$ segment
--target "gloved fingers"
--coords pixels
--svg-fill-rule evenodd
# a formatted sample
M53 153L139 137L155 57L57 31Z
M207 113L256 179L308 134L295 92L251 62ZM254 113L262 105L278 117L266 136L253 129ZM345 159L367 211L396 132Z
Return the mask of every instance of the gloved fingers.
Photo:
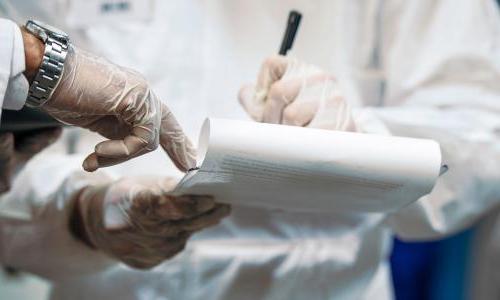
M161 105L161 114L162 114L159 140L160 144L164 150L169 156L178 169L185 172L192 168L196 167L196 150L191 142L184 132L174 116L166 105Z
M296 76L297 72L283 78L272 85L267 96L264 106L263 116L262 121L268 123L283 123L283 114L286 107L297 101L300 95L302 99L320 98L324 97L326 87L329 81L333 80L331 75L321 72L312 72L305 72L313 74L304 77Z
M130 157L142 152L149 152L155 150L158 144L158 133L152 124L148 125L133 127L131 133L122 140L112 140L104 141L96 145L95 152L98 156L108 158L120 158L127 159Z
M349 104L339 92L337 88L335 92L330 94L320 102L318 109L314 117L309 124L308 127L338 130L343 131L356 131L356 128Z
M62 128L52 128L46 129L38 130L21 135L15 135L15 149L17 153L19 158L27 161L29 159L41 151L45 148L52 144L59 138L62 133Z
M182 224L180 224L183 230L192 232L201 230L201 229L213 226L219 223L221 219L229 215L231 209L230 205L222 204L217 204L216 207L207 213L186 221L182 221Z
M158 135L156 130L152 127L138 126L132 129L131 133L122 140L110 140L104 141L96 145L95 152L90 155L84 160L83 167L86 171L93 172L99 168L111 166L128 160L156 149L158 142Z
M97 145L93 155L88 156L83 164L85 170L89 171L123 162L156 149L160 143L178 168L185 171L195 166L195 149L186 137L175 119L150 88L147 80L140 74L132 70L113 64L106 60L80 50L71 47L67 58L68 70L64 73L60 83L49 101L44 105L44 109L63 122L92 130L111 140L106 141Z
M251 117L254 121L263 122L263 112L267 97L272 85L281 78L286 71L290 60L283 56L277 55L266 58L263 62L258 73L257 82L255 85L246 85L241 88L238 95L239 102Z
M163 235L168 236L172 236L177 234L179 230L175 228L175 221L191 219L208 212L214 208L215 204L212 198L207 196L192 197L188 196L184 196L176 197L168 195L156 196L147 195L147 192L137 194L134 200L128 216L130 223L147 233L157 234L161 231L164 231Z
M267 96L264 106L262 121L266 123L280 124L282 120L283 111L287 105L291 104L295 100L301 89L304 83L302 79L298 78L294 78L286 81L278 81L272 85Z
M98 156L95 152L88 155L84 160L82 164L83 169L88 172L93 172L100 168L107 167L119 164L148 152L148 151L145 150L144 152L140 152L136 153L136 155L125 158L114 158L102 157Z
M167 237L159 236L157 237L158 243L153 245L149 248L153 251L157 253L161 256L163 260L170 258L178 253L184 249L188 240L192 233L186 232L180 232L177 236L173 237Z
M150 268L173 256L182 250L191 234L187 232L178 233L177 235L167 237L160 235L150 235L146 234L137 228L131 228L115 232L111 232L106 238L101 241L99 248L106 252L112 256L135 268Z
M286 125L295 126L299 126L303 127L308 125L314 117L317 111L319 105L319 101L316 101L312 99L309 101L298 101L291 104L284 109L283 113L282 124Z
M13 133L9 132L0 134L0 193L6 192L10 189L11 185L11 179L13 171L15 164L14 137Z
M171 178L124 178L112 184L103 197L103 222L106 229L111 230L118 230L132 226L142 229L144 231L153 231L157 230L158 226L168 221L184 218L189 219L195 215L210 210L213 206L212 200L208 197L200 197L199 201L193 201L184 197L175 197L169 194L174 186L176 181Z
M189 232L180 232L172 236L164 236L159 234L155 235L149 235L145 234L139 229L136 228L122 233L118 239L119 243L116 245L122 244L122 247L117 247L116 250L120 250L123 255L131 254L134 255L141 253L145 256L147 255L145 254L154 255L160 254L164 259L167 252L171 252L172 248L176 248L180 245L184 244L191 235Z
M317 67L303 63L295 59L282 56L274 56L266 59L263 64L259 72L257 83L255 86L244 86L240 89L238 97L240 103L250 116L256 121L270 123L282 123L283 111L287 105L293 102L308 80L324 73Z
M225 204L214 204L212 209L207 211L204 213L195 215L195 216L189 219L184 218L177 220L166 220L163 222L158 221L153 223L143 222L139 224L134 225L140 229L143 235L170 237L175 237L187 233L189 233L213 226L219 223L221 219L227 216L230 212L230 206Z
M323 102L325 98L331 97L335 90L334 87L335 78L325 73L319 73L304 79L301 85L300 90L297 95L294 95L294 101L284 108L282 119L282 124L296 126L307 126L316 115L319 105Z
M259 71L257 82L255 86L255 94L256 100L254 101L264 102L265 98L271 87L275 82L281 79L287 70L289 64L291 60L284 56L278 55L274 55L269 57L264 60Z
M133 268L140 269L150 269L160 264L164 261L171 258L182 251L186 247L187 238L163 239L157 238L155 242L151 244L147 243L143 245L137 245L128 255L116 256L127 265Z
M206 213L213 209L215 205L213 198L209 196L192 196L188 195L174 196L169 194L175 185L176 181L172 178L150 179L140 179L126 178L113 185L113 189L109 191L105 209L105 220L106 228L113 229L119 229L124 227L128 224L138 228L146 232L156 234L160 229L161 225L181 220L187 220ZM169 236L173 235L169 231Z
M185 249L187 241L187 239L180 239L177 243L173 244L170 244L167 249L163 252L164 254L164 259L169 259L181 252Z
M191 196L185 195L177 197L168 195L160 198L158 204L158 208L155 213L158 216L164 221L168 220L177 221L175 220L189 219L207 212L214 208L215 204L214 199L209 196Z
M88 172L93 172L95 171L99 168L116 165L117 164L124 161L122 158L111 158L99 157L95 152L90 154L84 159L84 160L82 164L83 169Z
M265 101L262 100L265 98L257 97L255 94L255 85L245 85L240 88L238 95L238 99L240 104L243 108L253 120L258 122L262 122Z
M130 125L128 124L118 116L113 115L107 116L89 116L81 117L82 120L78 120L77 124L82 127L98 133L104 137L113 140L120 140L125 137L129 135L130 131ZM76 117L73 119L77 119ZM85 120L82 119L85 118Z
M206 217L213 215L218 208L211 197L205 196L189 197L191 196L183 196L172 198L164 202L159 206L149 209L154 212L152 216L147 216L143 213L137 213L134 209L130 216L132 223L146 235L170 237L174 237L186 231L191 231L191 227L185 228L184 224L189 224L195 220L199 219L200 225L192 225L196 228L202 228L209 225L211 221L216 219L218 214L212 217Z

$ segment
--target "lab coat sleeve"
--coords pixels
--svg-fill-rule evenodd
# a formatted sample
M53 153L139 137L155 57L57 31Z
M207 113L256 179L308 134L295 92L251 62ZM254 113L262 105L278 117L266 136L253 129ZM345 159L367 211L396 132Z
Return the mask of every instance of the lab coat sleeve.
M443 162L449 166L449 171L440 177L431 193L421 198L414 203L389 216L387 221L398 235L404 239L421 239L438 238L466 228L491 209L500 204L500 138L498 132L500 128L500 114L478 109L457 109L419 108L401 107L393 109L384 109L374 112L387 127L392 134L399 135L433 139L439 142L441 146Z
M5 109L18 110L24 106L28 92L29 86L28 82L23 73L25 69L25 57L23 40L19 26L15 23L9 20L0 18L0 106Z
M100 271L114 264L113 260L96 250L91 249L72 235L69 228L70 212L74 206L74 195L85 186L110 180L109 176L103 173L86 173L81 170L81 162L83 158L79 156L53 155L46 155L42 154L29 162L16 179L10 192L0 199L3 203L14 202L15 208L11 217L5 217L5 211L0 219L0 264L9 266L38 275L49 280L61 280L96 272Z
M414 48L418 48L414 54L405 46L395 46L390 53L398 58L388 57L388 104L394 106L368 109L393 135L435 139L441 144L443 162L449 166L449 171L439 178L431 193L388 217L387 222L402 239L427 239L438 238L461 230L472 224L491 209L500 205L500 42L498 9L493 1L439 1L432 16L423 14L428 20L427 33L420 36L414 31L413 37L422 44L410 44ZM454 8L453 17L448 13L450 6ZM403 24L400 29L404 30L407 25Z

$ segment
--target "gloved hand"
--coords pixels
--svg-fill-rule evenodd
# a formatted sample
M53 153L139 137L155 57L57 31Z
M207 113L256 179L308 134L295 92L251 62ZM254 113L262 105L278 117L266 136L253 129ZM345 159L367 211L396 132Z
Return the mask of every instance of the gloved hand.
M240 103L251 117L258 122L262 122L346 131L355 131L356 129L349 105L344 99L339 90L335 77L314 66L301 62L296 59L280 56L274 56L266 59L262 65L255 85L248 85L241 88L239 95Z
M46 129L33 131L25 133L16 133L8 132L0 134L0 193L5 193L11 188L11 181L15 171L19 168L36 154L51 144L55 142L62 132L61 128L56 128L54 129Z
M114 165L154 150L160 144L180 170L185 171L195 166L195 150L168 107L154 94L145 78L135 71L116 65L106 60L71 46L66 59L63 76L50 99L41 107L55 118L65 123L89 129L96 132L109 139L96 145L95 151L86 158L83 164L84 169L88 171L94 171L99 168Z
M89 245L100 250L132 267L141 269L150 268L173 256L182 250L191 234L204 228L215 225L230 212L230 206L223 204L216 204L210 196L174 196L169 193L176 183L173 179L142 179L125 179L112 183L84 188L78 197L76 206L83 229L78 236Z

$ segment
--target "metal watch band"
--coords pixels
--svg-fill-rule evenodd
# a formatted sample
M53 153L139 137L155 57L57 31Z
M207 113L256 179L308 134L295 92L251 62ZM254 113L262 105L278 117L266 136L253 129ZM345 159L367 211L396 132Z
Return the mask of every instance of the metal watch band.
M35 77L29 89L26 105L30 107L38 107L44 104L49 99L58 83L63 71L65 59L68 52L68 45L61 42L49 36L45 42L45 50L42 62L39 71Z

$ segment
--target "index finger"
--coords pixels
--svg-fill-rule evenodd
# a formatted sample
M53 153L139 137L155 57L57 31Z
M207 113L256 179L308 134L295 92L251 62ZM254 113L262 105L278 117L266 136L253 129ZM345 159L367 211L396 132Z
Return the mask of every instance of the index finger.
M152 151L157 148L158 142L158 131L152 124L147 126L137 126L133 128L130 134L121 140L110 140L104 141L96 145L95 151L86 158L83 163L83 168L87 171L94 171L99 168L106 167L118 164L138 156Z
M255 88L255 96L260 97L260 101L264 101L271 87L274 83L282 78L286 72L289 64L289 59L280 55L277 55L266 58L262 64L257 78L257 82Z
M159 137L160 145L169 156L178 169L185 172L192 168L196 167L196 150L191 142L184 132L174 116L166 105L162 104L161 109L161 115L162 113Z

